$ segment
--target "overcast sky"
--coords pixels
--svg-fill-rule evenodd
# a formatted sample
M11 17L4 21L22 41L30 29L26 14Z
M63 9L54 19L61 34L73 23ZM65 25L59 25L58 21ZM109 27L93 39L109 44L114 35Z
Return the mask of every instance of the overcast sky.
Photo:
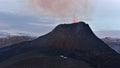
M55 19L51 18L52 14L48 13L39 13L39 14L34 11L34 8L29 8L27 4L26 5L25 0L0 0L0 31L7 32L5 31L13 33L15 32L16 34L16 32L29 33L37 35L40 35L50 32L56 25L61 23L60 19L55 17ZM92 2L92 8L91 19L85 21L91 26L91 28L95 31L101 31L108 30L106 31L115 30L120 30L120 0L91 0ZM65 20L64 20L64 22L69 22Z

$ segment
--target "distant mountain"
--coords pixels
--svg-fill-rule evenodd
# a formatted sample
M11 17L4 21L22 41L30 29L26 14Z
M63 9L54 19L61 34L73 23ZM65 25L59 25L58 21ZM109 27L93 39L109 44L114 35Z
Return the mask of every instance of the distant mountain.
M1 38L11 35L9 33L5 32L0 32L0 38Z
M0 32L0 48L4 47L18 43L32 40L36 38L38 37L36 37L26 33L14 33L4 32Z
M101 39L112 48L118 52L119 54L120 52L120 39L118 38L119 39L116 38L106 37Z
M53 31L34 40L20 43L16 44L6 47L0 49L0 67L3 68L31 68L29 67L34 68L71 68L120 68L120 55L106 44L95 35L90 28L89 25L83 22L77 22L79 23L67 24L61 24L56 27ZM53 65L52 63L53 61ZM40 61L37 61L38 60Z
M24 36L20 35L6 35L8 36L0 37L0 48L8 46L19 43L32 40L36 38L37 37L26 36L22 35Z

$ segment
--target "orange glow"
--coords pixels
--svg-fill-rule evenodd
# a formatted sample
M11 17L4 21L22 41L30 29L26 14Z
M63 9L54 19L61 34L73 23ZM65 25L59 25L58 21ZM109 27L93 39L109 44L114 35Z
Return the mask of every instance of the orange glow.
M78 20L76 16L73 16L73 23L79 22L78 21Z

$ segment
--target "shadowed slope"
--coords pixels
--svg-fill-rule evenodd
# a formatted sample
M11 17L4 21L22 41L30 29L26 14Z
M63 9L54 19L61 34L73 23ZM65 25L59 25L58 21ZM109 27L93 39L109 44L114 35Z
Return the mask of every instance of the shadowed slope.
M48 56L50 57L36 57L30 58L23 60L20 61L10 65L6 66L6 68L91 68L88 63L87 63L83 61L79 61L71 59L66 59L59 57L52 57Z

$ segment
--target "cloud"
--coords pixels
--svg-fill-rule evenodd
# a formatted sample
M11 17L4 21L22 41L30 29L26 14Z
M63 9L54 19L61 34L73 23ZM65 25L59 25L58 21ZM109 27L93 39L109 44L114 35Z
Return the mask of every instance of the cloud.
M17 23L21 24L25 23L24 24L28 22L39 22L36 20L39 20L35 17L31 16L20 15L18 14L8 13L0 12L0 21L12 24L17 24Z
M120 12L119 14L120 10L120 0L94 0L94 15L98 16L96 17L107 18L119 18L120 16Z
M28 23L29 25L36 26L40 27L41 26L50 27L54 27L58 24L53 23L55 24L53 24L41 23Z
M36 16L37 17L33 16L25 15L21 15L17 14L9 13L0 12L0 27L4 29L0 29L0 31L10 32L15 33L13 32L17 33L21 32L19 33L23 32L21 33L27 33L35 35L42 35L47 33L52 30L55 25L55 23L53 24L49 22L52 22L43 17L40 17L40 18Z
M0 29L3 29L11 27L9 26L11 25L9 25L5 23L0 22Z
M33 31L28 31L17 29L10 29L4 30L5 29L1 30L0 31L0 32L5 33L11 34L12 35L17 34L21 34L33 36L40 36L46 34L45 32L37 32L35 31L31 32Z

